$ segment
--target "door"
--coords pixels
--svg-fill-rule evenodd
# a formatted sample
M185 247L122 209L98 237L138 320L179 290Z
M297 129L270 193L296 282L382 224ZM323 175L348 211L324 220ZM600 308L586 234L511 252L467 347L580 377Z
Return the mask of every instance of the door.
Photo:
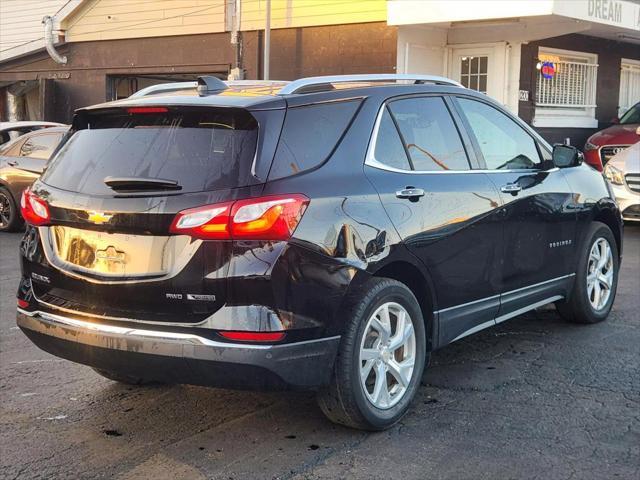
M573 195L562 171L551 166L549 153L526 129L505 113L488 103L466 97L457 97L456 101L465 120L488 175L499 191L503 208L504 233L503 248L502 297L498 321L514 315L519 310L535 303L544 303L558 299L565 294L575 265L575 244L576 212L572 209Z
M431 276L436 291L438 327L438 344L443 345L483 327L492 325L499 306L501 234L500 220L495 217L500 204L498 194L487 174L472 171L470 162L475 162L473 151L466 147L444 99L438 96L404 98L388 102L380 112L367 159L365 171L379 193L385 209L408 249L425 265Z

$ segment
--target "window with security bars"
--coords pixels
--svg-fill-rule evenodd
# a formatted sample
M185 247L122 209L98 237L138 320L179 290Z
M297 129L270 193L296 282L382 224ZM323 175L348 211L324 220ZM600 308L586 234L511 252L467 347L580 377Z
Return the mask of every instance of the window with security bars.
M537 107L565 109L583 109L596 107L596 83L598 66L593 56L583 56L565 55L557 53L548 53L541 50L538 58L539 66L544 67L539 69L537 77L535 103Z
M618 114L620 117L631 107L640 101L640 61L622 59L621 66L619 102L619 109Z

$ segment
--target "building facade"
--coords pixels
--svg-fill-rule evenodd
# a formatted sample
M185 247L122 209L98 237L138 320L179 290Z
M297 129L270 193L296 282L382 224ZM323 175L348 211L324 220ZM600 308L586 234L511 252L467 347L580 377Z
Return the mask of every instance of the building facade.
M495 0L271 0L270 78L286 80L309 75L360 73L417 73L445 75L495 98L540 131L550 142L569 140L580 147L591 133L604 126L640 99L640 2L633 0L545 0L508 2ZM121 98L154 83L192 79L201 74L213 74L225 78L239 68L246 78L262 78L266 0L73 0L61 3L50 0L50 15L54 16L57 35L54 42L59 53L68 59L65 64L56 63L37 41L31 50L0 51L0 113L68 122L76 107ZM1 0L15 3L23 0Z

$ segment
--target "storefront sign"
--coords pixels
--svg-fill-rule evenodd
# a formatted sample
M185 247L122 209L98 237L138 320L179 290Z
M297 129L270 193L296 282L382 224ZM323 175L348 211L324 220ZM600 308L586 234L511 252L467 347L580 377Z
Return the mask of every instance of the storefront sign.
M540 70L542 75L545 79L552 79L555 75L556 72L554 64L551 62L543 62Z
M554 0L553 13L578 19L640 31L640 3L628 0L590 0L582 1L560 0Z
M598 19L607 20L618 23L622 22L622 3L614 0L588 0L588 15Z

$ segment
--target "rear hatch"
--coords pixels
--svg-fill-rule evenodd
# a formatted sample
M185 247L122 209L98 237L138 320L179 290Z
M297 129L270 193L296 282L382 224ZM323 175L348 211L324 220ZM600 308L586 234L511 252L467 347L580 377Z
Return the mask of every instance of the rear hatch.
M177 213L190 208L258 195L264 182L253 174L259 135L258 121L248 110L234 108L192 107L129 107L81 111L76 117L71 135L48 166L40 181L34 185L33 194L47 201L50 214L49 225L39 227L45 258L30 265L34 293L42 304L88 314L126 319L183 323L199 323L225 303L227 270L231 253L231 240L210 241L168 233Z

